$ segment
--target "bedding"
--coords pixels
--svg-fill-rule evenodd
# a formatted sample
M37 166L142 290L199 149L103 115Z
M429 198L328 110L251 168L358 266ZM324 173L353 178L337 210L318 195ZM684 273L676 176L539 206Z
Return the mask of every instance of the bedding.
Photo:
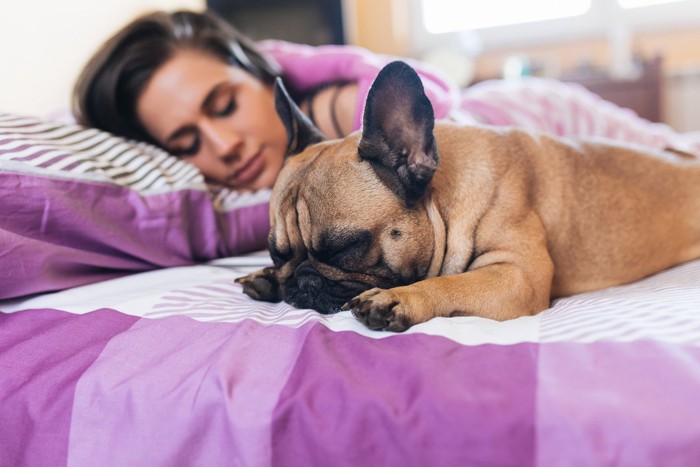
M179 266L252 251L264 246L268 227L268 209L269 191L245 194L206 184L202 175L193 165L175 158L155 147L122 139L105 132L68 123L0 113L0 198L3 204L3 214L0 218L0 299L57 290L160 267Z
M233 279L271 262L265 252L149 271L56 292L0 301L0 465L200 465L281 466L572 465L687 466L700 464L700 261L690 262L632 284L556 300L551 308L540 314L501 323L473 317L437 318L398 334L367 330L347 312L326 316L286 305L255 302L245 297Z

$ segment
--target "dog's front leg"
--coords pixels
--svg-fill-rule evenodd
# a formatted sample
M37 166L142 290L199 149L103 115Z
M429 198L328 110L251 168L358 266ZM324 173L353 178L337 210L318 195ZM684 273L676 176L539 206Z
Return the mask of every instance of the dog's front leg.
M547 250L544 230L538 218L532 216L517 228L504 230L482 242L481 249L485 252L477 257L465 273L439 276L408 285L389 289L371 289L357 296L345 305L345 309L350 309L357 319L372 329L402 332L411 326L436 317L463 316L478 316L501 321L537 313L549 307L553 270L553 264Z
M413 325L429 320L434 317L465 316L478 316L498 320L505 320L533 314L546 309L549 305L549 287L538 287L518 266L509 264L495 264L461 274L436 277L405 286L388 289L371 289L348 302L345 308L351 310L357 319L372 329L402 332Z
M279 282L276 275L277 271L274 267L266 267L245 276L235 279L235 282L243 285L243 292L252 298L259 301L264 301L276 303L282 300L280 291Z

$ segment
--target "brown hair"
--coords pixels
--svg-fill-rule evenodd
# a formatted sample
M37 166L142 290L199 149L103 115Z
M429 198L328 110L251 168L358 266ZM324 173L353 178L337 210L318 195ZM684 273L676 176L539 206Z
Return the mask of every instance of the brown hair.
M157 69L170 59L176 51L185 48L201 50L214 55L226 63L241 67L270 86L281 73L277 66L256 50L253 42L224 20L211 13L200 13L188 11L150 13L138 18L119 31L104 44L89 61L78 78L73 93L73 114L79 123L104 130L127 138L156 143L145 130L136 113L137 99Z

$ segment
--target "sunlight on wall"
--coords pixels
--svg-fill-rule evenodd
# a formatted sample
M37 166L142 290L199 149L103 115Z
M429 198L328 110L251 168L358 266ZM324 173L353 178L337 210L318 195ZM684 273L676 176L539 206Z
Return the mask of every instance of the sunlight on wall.
M67 109L70 104L70 94L77 75L88 58L104 40L133 17L151 10L180 8L203 9L205 4L204 0L40 0L31 1L13 0L4 3L0 17L0 75L2 79L0 90L0 112L10 112L42 116L60 109Z
M477 29L575 16L583 14L591 8L591 0L570 0L566 1L556 0L490 0L486 2L456 2L452 0L422 0L423 16L426 28L430 33L441 33L466 29Z
M624 8L636 8L657 5L682 2L687 0L617 0L619 5Z

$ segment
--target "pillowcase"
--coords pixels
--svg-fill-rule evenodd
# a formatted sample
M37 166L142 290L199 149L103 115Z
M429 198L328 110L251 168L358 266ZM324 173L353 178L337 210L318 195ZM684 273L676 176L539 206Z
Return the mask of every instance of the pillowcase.
M200 172L192 165L150 145L128 141L105 132L76 125L0 113L0 299L62 289L155 268L186 265L264 248L269 227L268 207L269 190L243 194L221 187L208 186Z

